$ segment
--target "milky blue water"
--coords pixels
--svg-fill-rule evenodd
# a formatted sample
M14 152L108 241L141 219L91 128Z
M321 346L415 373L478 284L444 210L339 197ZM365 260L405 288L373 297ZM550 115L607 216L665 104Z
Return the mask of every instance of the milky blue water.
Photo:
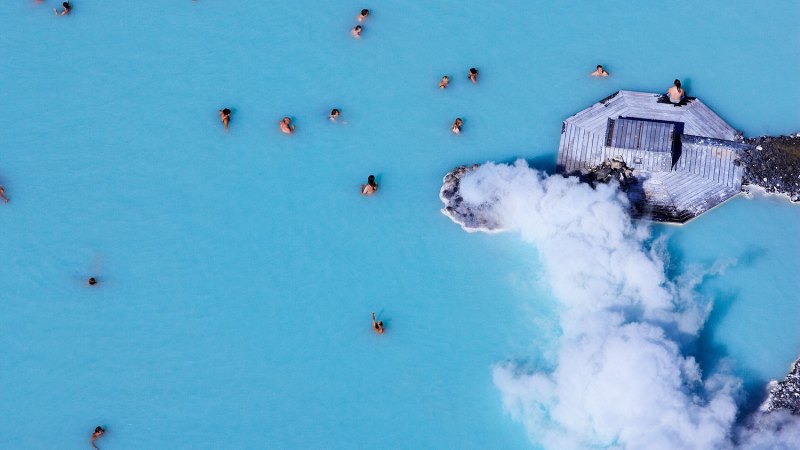
M54 17L51 2L17 1L0 3L0 100L6 119L0 130L0 180L12 202L0 206L0 412L0 448L84 448L95 425L106 426L102 448L529 448L524 429L505 415L490 370L494 363L546 352L557 327L555 308L533 250L513 235L467 235L438 212L441 177L455 165L525 156L544 169L553 167L562 119L619 89L663 91L675 77L732 125L750 135L798 132L800 92L796 84L800 58L798 2L709 1L643 5L620 1L539 3L520 0L469 4L453 0L367 4L350 1L271 4L253 1L100 2L76 0L70 17ZM730 356L753 393L769 378L780 377L800 351L798 291L800 208L778 200L737 198L683 228L656 227L655 234L668 234L675 272L735 259L733 266L700 288L719 300L697 352L704 362ZM360 42L348 35L362 6L373 9ZM382 187L374 198L361 198L357 188L373 173ZM286 114L296 119L296 136L278 133L277 121ZM216 111L226 106L234 110L230 133L223 132ZM372 310L388 325L379 338L369 329ZM602 81L586 76L600 62L613 74ZM468 84L465 71L473 65L481 70L479 85ZM454 117L465 119L461 137L448 132ZM325 119L332 106L342 109L344 124ZM444 93L436 87L442 74L451 75L451 86ZM101 281L95 288L83 284L90 275Z

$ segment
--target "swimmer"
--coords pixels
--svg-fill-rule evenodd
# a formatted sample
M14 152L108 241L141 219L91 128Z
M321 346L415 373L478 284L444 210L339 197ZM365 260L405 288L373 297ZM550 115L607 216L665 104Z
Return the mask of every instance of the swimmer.
M289 117L285 117L279 122L280 129L283 133L287 134L291 134L293 133L295 129L295 125L291 124L291 120Z
M469 69L469 73L468 77L472 82L473 84L477 83L478 70L474 67Z
M54 8L54 14L63 16L69 14L72 8L69 2L66 1L62 3L63 9L61 13L60 14L56 8Z
M607 77L609 76L608 72L604 69L602 65L597 65L596 70L590 74L592 75L590 76L601 77Z
M93 277L90 277L88 280L88 285L93 286L97 284L97 280Z
M329 118L332 121L336 121L338 118L340 114L340 113L339 109L335 108L333 109L332 109L330 113Z
M383 323L382 321L376 321L375 318L375 314L376 313L372 312L372 318L373 330L379 334L383 334L384 330Z
M231 110L227 108L224 109L219 111L221 120L227 132L228 126L231 113Z
M670 102L675 103L675 104L679 103L683 100L685 96L685 92L681 85L680 80L676 79L673 86L669 88L666 94L669 98Z
M460 134L461 128L463 122L461 118L457 118L453 124L451 128L452 132L455 134Z
M367 18L369 14L369 10L367 9L362 9L357 19L359 23L363 22Z
M93 434L92 433L91 442L92 446L97 450L99 450L97 446L95 445L95 441L102 436L105 432L105 431L101 426L97 426Z
M441 88L439 89L445 89L449 83L449 77L445 75L445 76L442 77L439 87Z
M367 184L361 184L361 195L372 195L378 190L378 185L375 181L374 175L369 175Z
M362 29L361 25L356 25L351 31L352 36L357 39L360 39L361 35Z
M7 203L9 202L9 198L6 196L4 187L1 184L0 187L0 199L1 199L5 202L3 203Z

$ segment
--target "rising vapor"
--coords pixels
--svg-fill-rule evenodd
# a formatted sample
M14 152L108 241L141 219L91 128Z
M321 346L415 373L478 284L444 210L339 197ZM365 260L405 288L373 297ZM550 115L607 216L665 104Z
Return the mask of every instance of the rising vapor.
M512 165L488 163L473 169L463 169L458 179L450 177L441 193L450 206L443 211L468 230L517 232L538 250L552 290L561 305L560 325L562 330L552 371L542 372L516 361L496 365L493 379L502 394L504 405L513 418L524 424L532 441L549 449L615 448L626 449L717 449L738 446L754 448L779 448L797 444L798 420L784 415L762 415L761 423L737 430L737 402L741 394L741 381L724 366L703 375L696 360L683 352L698 336L712 305L697 294L694 288L699 279L669 280L665 271L665 252L651 243L648 227L629 219L627 197L614 185L591 186L559 175L550 176L529 168L522 159Z

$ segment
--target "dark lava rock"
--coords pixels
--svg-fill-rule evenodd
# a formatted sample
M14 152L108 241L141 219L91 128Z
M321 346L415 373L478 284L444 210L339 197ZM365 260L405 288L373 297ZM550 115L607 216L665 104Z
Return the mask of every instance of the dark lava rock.
M781 381L774 381L770 383L770 391L767 399L762 406L762 410L769 412L777 410L787 410L796 415L800 415L800 358L792 365L791 372Z
M774 137L766 136L745 139L745 143L752 145L752 148L744 150L739 158L744 166L743 185L755 185L764 188L768 193L785 194L794 202L800 202L800 133L795 135Z
M445 206L441 211L455 222L461 225L464 230L471 232L482 230L482 231L493 232L501 231L500 225L490 220L485 212L493 207L490 203L475 205L469 204L462 198L459 190L461 179L467 174L477 169L480 165L476 164L471 166L459 166L445 176L443 180L443 185L440 191L440 198Z

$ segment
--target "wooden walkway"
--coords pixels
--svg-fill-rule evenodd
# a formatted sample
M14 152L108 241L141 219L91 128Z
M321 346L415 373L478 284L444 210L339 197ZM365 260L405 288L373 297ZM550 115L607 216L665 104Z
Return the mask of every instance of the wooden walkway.
M611 158L620 158L632 169L638 183L629 187L628 194L634 208L634 213L657 220L683 223L717 205L740 192L743 169L738 163L738 155L747 145L737 142L739 134L699 100L690 98L683 107L657 102L660 96L656 94L621 91L568 118L563 124L556 169L562 174L586 174L592 168Z

